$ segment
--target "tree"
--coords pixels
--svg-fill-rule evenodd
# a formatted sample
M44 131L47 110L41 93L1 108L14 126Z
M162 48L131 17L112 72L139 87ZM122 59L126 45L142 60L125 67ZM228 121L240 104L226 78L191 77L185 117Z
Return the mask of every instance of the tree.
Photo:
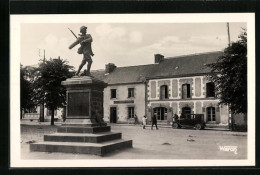
M239 40L235 42L231 43L230 47L225 48L223 55L218 58L216 63L213 63L208 65L212 70L208 76L211 81L215 82L216 88L216 95L220 100L220 104L230 105L229 106L232 112L237 113L247 113L247 33L245 29L239 36Z
M74 67L68 65L67 62L59 58L58 59L54 59L46 60L42 61L39 66L38 71L41 74L36 79L34 83L35 99L37 100L38 104L42 104L45 103L45 105L50 111L51 109L51 125L54 125L54 113L59 107L63 107L66 103L66 89L60 83L68 78L72 77L73 73L69 71Z
M28 70L27 68L20 65L20 119L22 119L22 111L26 111L24 110L32 108L36 106L32 99L32 94L33 90L32 88L32 84L28 79L27 81Z

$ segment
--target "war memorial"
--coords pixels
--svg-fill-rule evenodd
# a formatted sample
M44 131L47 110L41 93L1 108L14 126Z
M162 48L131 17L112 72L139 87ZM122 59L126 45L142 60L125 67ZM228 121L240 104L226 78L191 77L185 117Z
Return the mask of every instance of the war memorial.
M69 47L70 49L79 44L81 45L78 50L78 54L83 54L83 59L75 76L62 82L62 85L66 87L67 107L67 117L65 122L60 126L58 128L56 133L48 135L44 135L44 142L30 144L30 151L47 152L61 152L68 153L93 154L103 156L106 154L119 149L128 148L132 148L132 140L128 140L122 139L122 134L119 132L111 132L111 126L107 126L103 119L104 114L103 105L103 93L104 89L107 85L106 83L91 76L90 71L92 61L91 57L93 54L91 47L92 38L90 34L86 34L87 27L83 26L80 29L79 38L73 33L77 40ZM86 63L88 61L87 69L80 76L79 74L82 68Z

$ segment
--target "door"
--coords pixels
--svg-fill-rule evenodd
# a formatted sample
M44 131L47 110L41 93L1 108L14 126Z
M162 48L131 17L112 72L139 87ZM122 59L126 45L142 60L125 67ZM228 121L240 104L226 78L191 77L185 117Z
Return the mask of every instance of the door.
M190 115L191 113L191 108L189 107L183 107L182 110L183 115L184 113L185 118L186 119L182 120L182 122L184 125L188 125L192 124L191 121Z
M167 108L161 107L156 107L158 108L154 108L153 111L153 115L157 117L157 120L167 120Z
M117 121L117 108L115 107L111 107L110 110L110 123L116 123Z

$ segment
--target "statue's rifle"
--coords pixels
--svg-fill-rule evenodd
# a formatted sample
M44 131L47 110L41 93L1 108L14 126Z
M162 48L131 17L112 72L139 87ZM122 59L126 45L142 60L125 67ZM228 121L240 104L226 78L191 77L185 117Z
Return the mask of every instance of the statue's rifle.
M69 28L68 28L75 37L78 38L73 31Z
M71 49L81 42L82 40L82 38L80 37L78 38L73 31L69 28L68 28L71 32L76 38L77 40L69 46L69 49Z

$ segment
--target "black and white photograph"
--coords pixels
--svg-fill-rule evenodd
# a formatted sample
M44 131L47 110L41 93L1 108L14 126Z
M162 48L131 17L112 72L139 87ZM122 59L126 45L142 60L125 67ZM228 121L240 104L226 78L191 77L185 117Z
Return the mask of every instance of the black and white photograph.
M10 20L10 135L10 156L11 167L151 167L214 166L255 166L255 21L253 13L206 13L204 14L117 14L11 15Z

